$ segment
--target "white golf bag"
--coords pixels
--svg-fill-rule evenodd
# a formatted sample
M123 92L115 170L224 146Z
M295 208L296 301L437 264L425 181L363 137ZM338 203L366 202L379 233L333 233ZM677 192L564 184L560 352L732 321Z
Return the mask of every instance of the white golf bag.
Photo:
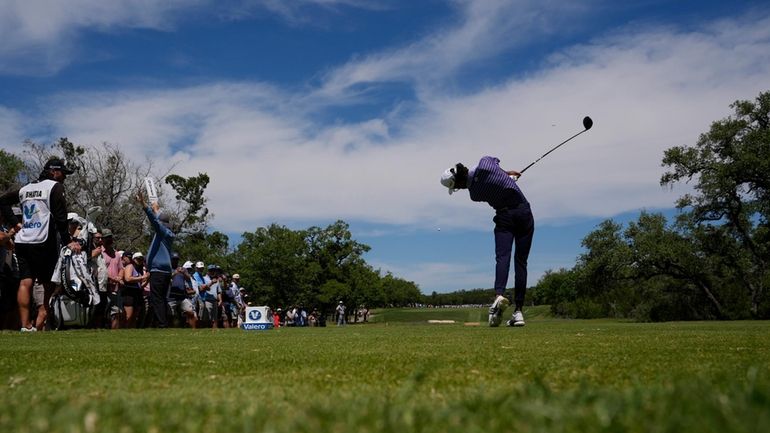
M56 330L73 327L78 328L87 326L90 322L93 315L93 308L71 299L67 295L58 294L51 297L49 302L50 310L49 319L51 324L51 328Z
M68 247L64 247L61 251L59 260L52 279L62 289L50 299L49 305L50 309L49 322L52 329L61 329L65 327L86 327L93 316L94 308L100 301L99 292L87 263L87 257L85 252L75 254Z

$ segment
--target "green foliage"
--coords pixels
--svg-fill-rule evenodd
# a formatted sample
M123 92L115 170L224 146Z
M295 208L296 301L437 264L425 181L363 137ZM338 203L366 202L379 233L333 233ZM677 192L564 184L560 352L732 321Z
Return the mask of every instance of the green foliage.
M602 317L627 317L633 306L636 295L633 282L633 269L631 265L632 250L623 237L622 226L608 219L600 224L598 228L585 237L582 243L587 252L580 256L573 275L575 295L574 301L552 299L552 305L556 307L555 312L573 317L587 318Z
M578 266L581 270L581 278L577 284L578 296L595 297L601 297L611 291L620 290L628 283L630 276L630 270L628 266L630 261L631 251L623 239L620 225L609 219L600 224L596 230L588 234L581 243L587 251L578 258Z
M756 101L737 101L731 105L735 112L733 116L713 123L708 133L702 135L694 147L677 147L667 150L662 162L672 170L662 175L661 184L672 185L677 182L694 180L695 194L687 194L679 200L678 207L690 209L687 218L701 231L697 234L701 241L711 248L726 253L720 257L725 267L732 267L737 271L734 276L742 284L750 301L749 310L756 316L767 299L767 288L766 281L770 272L770 238L768 234L770 219L770 111L770 91L759 94Z
M68 166L77 169L74 173L67 176L65 187L68 210L84 217L88 208L92 206L101 206L102 212L92 220L98 228L111 228L116 240L116 247L120 249L143 249L149 243L143 225L145 217L138 209L135 199L135 193L142 183L142 179L150 173L152 166L140 166L132 161L116 146L106 143L96 146L78 146L64 137L49 146L29 141L25 142L26 181L36 179L46 161L53 156L64 158Z
M210 215L206 204L207 200L204 194L210 180L206 173L199 173L198 175L187 178L174 174L166 176L165 181L174 191L178 206L176 210L176 220L173 224L173 230L180 235L205 232Z
M54 155L64 158L68 166L75 168L75 172L67 177L65 187L68 209L84 217L88 208L95 205L102 206L102 212L92 220L98 228L111 228L116 240L116 247L120 249L143 250L148 246L151 234L147 229L146 218L139 208L135 199L136 193L144 189L144 178L149 177L157 179L164 177L153 173L153 164L149 161L141 166L127 157L118 146L106 143L96 146L79 146L63 137L53 144L44 145L29 141L25 141L26 162L19 166L21 159L9 154L9 164L16 159L15 163L2 171L3 175L35 179L46 161ZM175 192L175 200L164 199L163 189L159 188L161 207L172 214L172 230L178 234L177 249L199 259L223 262L227 253L228 241L225 235L217 232L207 233L207 223L211 216L206 207L205 191L210 179L204 172L188 179L171 173L165 180ZM6 163L6 153L0 154L0 163Z
M434 291L429 295L423 295L422 300L422 304L433 305L468 305L489 304L494 297L494 289L484 289L478 288L469 290L461 290L448 293L438 293Z
M0 431L35 433L122 431L133 432L268 431L278 432L493 432L762 432L770 430L770 326L765 322L633 324L611 321L550 320L534 322L523 329L430 325L375 325L321 328L285 328L256 334L237 330L123 330L118 332L82 331L36 334L0 333ZM516 366L507 373L500 365Z
M764 92L754 101L738 101L733 104L735 115L713 123L708 133L702 134L695 145L674 147L665 152L662 164L671 170L662 175L661 184L671 186L680 181L692 182L694 192L681 197L677 204L681 211L675 224L670 225L662 215L644 212L624 230L618 223L606 221L584 239L583 245L587 250L570 273L574 278L574 291L559 292L553 286L561 287L557 278L546 275L536 289L546 295L555 313L573 317L592 317L596 316L631 317L641 320L667 320L728 318L733 319L770 317L770 308L767 290L770 277L770 128L768 121L770 110L770 92Z
M263 299L271 305L285 306L300 301L301 295L312 288L321 267L316 263L312 264L308 259L309 248L305 240L305 231L295 231L283 226L273 224L267 227L259 228L253 232L243 234L241 243L237 246L233 262L241 275L243 284L257 295L257 299Z
M552 313L562 316L574 316L574 312L570 311L571 306L577 297L577 272L573 270L562 269L555 271L547 271L539 281L535 288L529 292L530 297L536 305L550 305Z
M232 259L229 255L229 239L227 235L217 231L210 232L212 233L202 232L190 233L184 236L178 237L174 244L174 250L183 258L189 258L198 261L202 261L207 264L216 264L220 266L228 266Z
M404 306L419 302L421 294L415 284L388 274L383 277L364 261L363 254L371 248L354 240L345 221L337 221L325 228L314 227L304 230L295 230L276 224L243 234L242 241L228 257L227 262L240 273L242 283L252 294L252 300L274 306L285 306L297 304L316 308L323 313L331 313L336 303L341 300L354 309L363 305L370 307L386 305Z
M350 288L349 300L354 307L363 306L379 306L386 305L386 300L385 295L382 289L382 281L380 271L374 269L368 264L362 263L351 268L348 273L347 283ZM411 302L416 303L417 299Z
M333 279L325 282L319 287L318 294L316 298L317 302L321 305L329 307L334 304L336 300L349 299L351 296L351 288L346 284Z
M630 223L625 233L627 241L633 252L632 262L634 266L636 284L644 283L641 287L647 289L640 303L657 301L662 304L650 306L653 319L670 320L678 318L697 319L726 317L720 294L713 277L714 270L719 264L719 256L704 254L693 234L692 228L682 223L675 227L668 227L666 219L661 215L642 212L637 222ZM676 311L675 305L686 305L696 308L689 314L681 311L677 314L663 314L664 309L670 312ZM664 292L658 296L659 289Z
M310 259L317 263L320 267L316 282L334 280L344 280L351 269L363 263L363 254L371 249L368 245L362 244L352 239L352 235L349 230L349 226L346 222L339 220L323 229L316 227L310 227L305 233L305 237L308 247L308 255Z
M17 156L4 150L0 149L0 193L1 193L12 188L21 186L19 180L21 174L25 167L24 162Z
M381 279L381 285L383 293L385 305L393 307L403 307L413 304L421 299L421 294L418 288L414 282L408 281L394 276L389 272Z
M643 321L688 320L723 318L743 318L748 306L746 297L735 293L735 283L729 282L735 272L725 267L721 255L704 253L704 249L691 228L683 226L683 220L671 227L663 215L642 212L637 221L630 222L626 228L607 220L585 238L584 245L587 249L573 269L546 273L533 291L538 294L538 302L550 304L554 314L567 317L583 318L606 317L632 318Z

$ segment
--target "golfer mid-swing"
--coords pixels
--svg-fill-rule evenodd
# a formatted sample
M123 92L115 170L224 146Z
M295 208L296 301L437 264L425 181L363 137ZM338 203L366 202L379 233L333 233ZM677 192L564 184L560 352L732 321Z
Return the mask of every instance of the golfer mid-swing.
M515 179L521 174L515 171L505 171L499 165L500 159L486 155L479 162L478 166L471 170L459 163L445 171L441 178L441 184L449 189L449 195L460 189L468 189L471 200L488 203L496 212L494 223L496 262L496 273L494 287L497 296L489 310L489 325L495 327L500 325L503 312L510 302L504 294L509 274L512 248L515 240L514 269L515 274L514 297L515 310L511 319L507 322L508 326L525 326L522 311L527 285L527 263L534 231L534 222L529 203L518 186Z

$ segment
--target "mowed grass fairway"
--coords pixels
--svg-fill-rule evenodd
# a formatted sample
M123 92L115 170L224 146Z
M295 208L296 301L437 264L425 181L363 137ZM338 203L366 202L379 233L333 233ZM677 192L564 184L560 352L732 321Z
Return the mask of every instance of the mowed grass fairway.
M422 324L425 320L446 318L435 311L375 311L377 321L392 315L400 321L322 328L285 328L270 331L210 330L159 330L75 331L28 334L0 332L0 432L317 432L571 432L594 431L633 432L770 432L770 322L710 322L645 324L610 321L571 321L551 319L533 310L524 329ZM481 309L445 311L464 320L484 316Z

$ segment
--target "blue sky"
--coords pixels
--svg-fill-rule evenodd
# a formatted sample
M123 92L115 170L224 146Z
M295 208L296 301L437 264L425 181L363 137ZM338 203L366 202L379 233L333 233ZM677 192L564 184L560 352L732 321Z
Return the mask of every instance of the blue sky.
M765 1L571 1L457 0L447 1L323 0L17 1L5 0L0 15L0 143L5 150L19 151L24 138L48 143L63 135L80 144L115 143L139 163L149 156L160 169L175 163L173 171L186 176L206 171L212 178L208 193L214 228L237 238L240 233L274 222L297 228L326 225L340 218L350 223L355 238L373 247L366 257L370 264L416 282L425 293L492 286L494 265L491 208L470 201L465 191L450 197L438 182L441 172L458 161L473 166L482 155L497 155L506 169L520 169L581 128L582 116L591 115L596 126L531 168L519 183L533 206L537 227L530 263L530 285L548 269L573 266L582 238L606 217L628 222L644 209L674 214L672 203L688 190L685 184L670 190L659 187L662 152L672 146L694 143L713 121L731 114L729 104L737 99L751 99L770 85L770 8Z

